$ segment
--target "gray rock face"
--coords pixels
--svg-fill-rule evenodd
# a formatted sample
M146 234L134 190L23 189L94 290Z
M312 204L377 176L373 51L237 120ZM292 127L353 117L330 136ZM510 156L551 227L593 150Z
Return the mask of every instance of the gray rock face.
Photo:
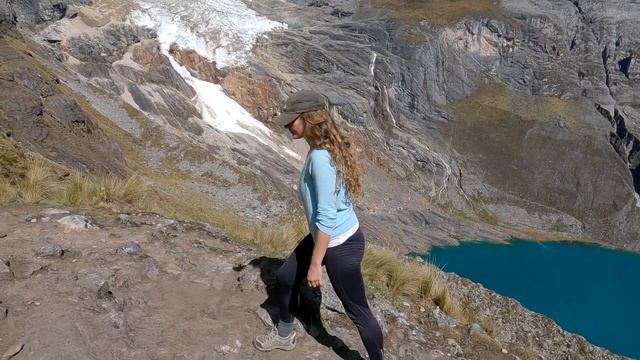
M69 9L74 7L74 5L86 5L91 3L91 0L20 0L10 1L2 0L7 3L7 7L13 11L16 15L18 22L29 24L35 24L41 22L55 21L61 19L68 14L72 14Z
M408 186L431 201L476 218L479 222L529 228L580 238L590 238L633 249L638 241L638 156L637 123L640 66L637 57L640 8L632 1L616 1L610 5L595 1L567 2L512 0L500 2L500 17L466 16L445 26L434 26L426 22L409 22L401 11L396 13L343 2L314 7L296 2L274 12L270 1L250 5L260 13L288 23L289 28L260 41L252 66L274 78L286 73L284 92L304 88L314 88L325 92L346 120L372 135L366 139L373 144L383 143L378 154L388 160L400 179L424 186ZM403 221L403 228L420 228L421 224L392 216L386 219L373 211L374 221ZM356 7L355 15L347 17L333 16L346 3ZM416 209L438 226L447 221ZM606 180L596 175L610 173Z
M3 133L9 133L26 150L44 154L52 160L70 167L83 171L91 171L99 169L119 175L123 173L119 163L113 159L122 159L122 153L115 142L106 138L104 132L95 125L89 114L85 112L72 94L67 93L63 94L59 79L28 60L29 56L16 49L10 44L0 39L0 94L0 111L3 115L0 119L0 127Z
M61 246L54 242L49 239L42 239L43 244L36 251L36 256L41 257L47 257L58 258L63 256L63 250Z
M82 132L89 133L93 130L94 126L88 119L86 115L81 111L75 100L67 96L59 95L48 97L44 104L43 111L49 114L64 127L70 130L74 130Z
M96 39L85 34L78 37L73 37L69 39L68 49L71 55L82 61L97 63L112 63L120 59L129 46L138 43L144 39L155 38L155 33L151 30L135 27L129 24L114 24L108 26L102 30Z
M0 3L0 38L6 35L14 37L20 37L19 33L16 29L16 24L15 13L13 12L2 3Z

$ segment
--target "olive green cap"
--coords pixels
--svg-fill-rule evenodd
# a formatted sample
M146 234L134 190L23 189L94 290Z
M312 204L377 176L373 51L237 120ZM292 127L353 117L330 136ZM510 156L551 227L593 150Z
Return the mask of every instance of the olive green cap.
M274 118L273 123L283 126L287 125L293 121L303 113L324 110L328 109L328 101L325 96L317 92L310 90L301 90L294 93L287 98L283 110L278 116Z

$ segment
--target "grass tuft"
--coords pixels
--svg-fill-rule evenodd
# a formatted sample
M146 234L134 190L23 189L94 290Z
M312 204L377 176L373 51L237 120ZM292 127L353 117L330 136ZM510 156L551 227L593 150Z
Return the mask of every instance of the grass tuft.
M45 160L39 159L34 159L28 162L25 177L18 185L18 197L24 202L30 204L37 204L49 197L54 192L56 188L54 180L55 179L55 175L50 167Z
M377 8L382 8L394 11L402 21L411 24L417 23L424 20L436 26L447 26L459 21L467 16L482 16L502 19L504 17L500 6L493 0L367 0L360 0L361 6L368 4L370 6Z
M102 177L91 177L75 172L64 184L64 190L59 202L66 205L105 205L122 203L134 205L139 204L145 199L147 192L147 185L141 177L135 174L126 179L123 179L112 176Z
M12 202L16 197L16 189L15 189L10 185L9 184L4 182L0 182L0 204L6 204Z
M399 255L389 250L373 246L369 246L366 250L362 263L362 273L366 282L391 300L397 302L408 301L420 304L432 303L438 306L446 313L460 320L465 321L465 317L458 301L450 294L446 285L439 275L439 271L434 265L405 257Z
M136 207L144 201L147 191L147 185L143 179L135 174L125 179L118 178L113 176L95 177L73 171L70 176L60 176L59 173L69 173L65 169L56 164L41 158L30 158L24 161L24 177L6 178L0 178L0 203L6 203L16 200L29 204L38 204L42 203L64 205L89 205L93 206L110 205L127 205Z

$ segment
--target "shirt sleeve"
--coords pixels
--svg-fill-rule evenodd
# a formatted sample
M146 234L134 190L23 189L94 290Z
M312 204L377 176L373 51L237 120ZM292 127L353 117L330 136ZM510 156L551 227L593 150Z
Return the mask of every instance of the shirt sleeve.
M336 169L331 163L330 154L325 150L317 150L312 153L310 171L315 191L317 202L317 209L316 224L317 228L327 234L331 234L336 224L337 216L337 202L336 183L337 173Z

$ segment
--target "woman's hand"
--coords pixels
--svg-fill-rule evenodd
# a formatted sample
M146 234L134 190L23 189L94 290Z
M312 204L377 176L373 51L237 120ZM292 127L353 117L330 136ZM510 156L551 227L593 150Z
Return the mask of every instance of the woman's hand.
M312 288L319 288L323 286L322 279L322 269L321 265L315 265L311 264L308 271L307 278L308 286Z

